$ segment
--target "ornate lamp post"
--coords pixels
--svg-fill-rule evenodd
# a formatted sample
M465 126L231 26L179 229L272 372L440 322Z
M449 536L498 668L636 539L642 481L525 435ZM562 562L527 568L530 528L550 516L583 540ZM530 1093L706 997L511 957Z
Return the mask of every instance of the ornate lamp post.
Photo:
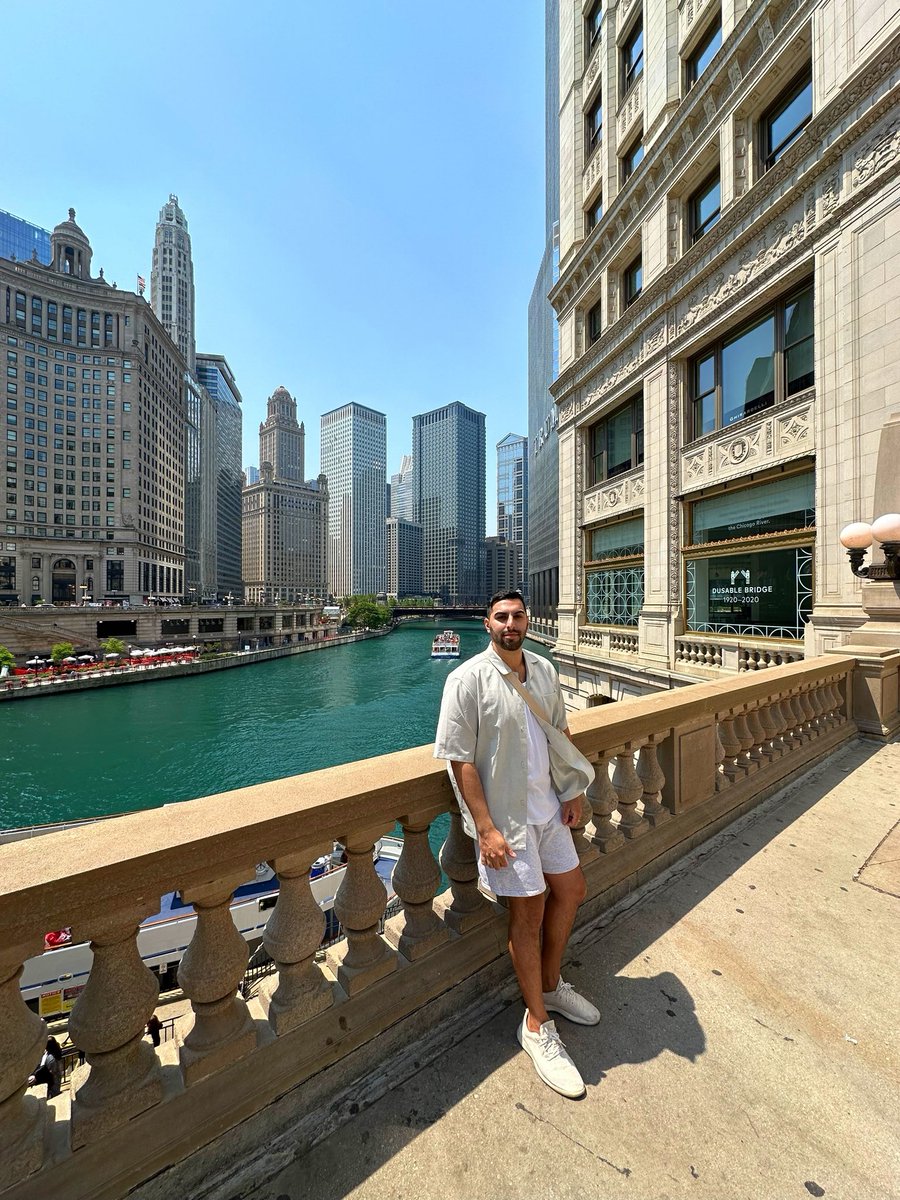
M870 525L864 522L854 522L841 529L840 542L847 550L851 569L856 576L870 580L900 580L900 513L888 513L879 517ZM863 566L867 550L874 541L880 542L885 560L883 564L873 564Z

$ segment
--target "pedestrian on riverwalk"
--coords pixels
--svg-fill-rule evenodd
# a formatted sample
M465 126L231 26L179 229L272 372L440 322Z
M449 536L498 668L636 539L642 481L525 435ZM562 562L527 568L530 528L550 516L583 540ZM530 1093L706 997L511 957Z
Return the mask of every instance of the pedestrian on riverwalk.
M490 598L484 623L491 640L488 648L452 671L445 684L433 755L446 760L466 831L477 843L479 877L484 888L507 899L509 949L526 1008L517 1036L542 1080L562 1095L576 1099L585 1093L583 1080L548 1013L553 1012L579 1024L592 1025L600 1021L599 1010L561 978L562 959L586 886L571 833L580 815L585 789L593 778L593 770L568 737L564 703L556 670L548 660L522 648L529 624L524 599L519 591L502 591Z
M161 1022L154 1011L147 1023L146 1031L149 1036L154 1047L159 1047L161 1040Z

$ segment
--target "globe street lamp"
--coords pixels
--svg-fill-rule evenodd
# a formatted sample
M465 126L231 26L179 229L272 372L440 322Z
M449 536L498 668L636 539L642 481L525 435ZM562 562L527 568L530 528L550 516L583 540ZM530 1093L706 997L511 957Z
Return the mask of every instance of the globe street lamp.
M847 550L851 569L856 576L870 580L900 580L900 513L889 513L879 517L870 525L864 522L854 522L844 527L840 534L840 542ZM863 566L867 549L872 546L873 541L879 542L884 555L885 563Z

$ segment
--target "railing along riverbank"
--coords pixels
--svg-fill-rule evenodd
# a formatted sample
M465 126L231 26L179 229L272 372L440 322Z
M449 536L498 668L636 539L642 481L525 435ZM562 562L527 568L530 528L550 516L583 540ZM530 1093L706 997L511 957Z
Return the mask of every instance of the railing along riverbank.
M70 671L61 676L46 678L16 676L0 681L0 701L17 700L89 690L105 687L147 683L167 679L188 677L216 671L249 666L274 659L352 644L357 641L384 636L390 629L374 631L369 630L323 637L318 639L255 650L228 652L188 662L174 663L158 663L106 668L88 672Z
M104 822L0 847L0 1184L19 1200L58 1196L112 1200L206 1144L204 1172L215 1140L231 1163L261 1154L274 1137L319 1111L341 1087L408 1049L409 1039L509 978L504 912L478 890L474 845L462 832L444 767L424 747L116 819L113 837ZM857 734L859 724L881 733L897 726L898 653L873 661L842 653L576 714L571 719L575 741L595 764L595 778L574 836L590 889L581 920L589 919ZM26 1093L26 1084L44 1049L45 1024L22 1002L17 983L23 961L41 952L45 931L66 927L94 948L94 968L69 1020L70 1037L87 1057L62 1095L48 1102ZM154 1050L141 1036L157 997L157 980L141 961L136 944L137 925L171 889L198 911L196 931L178 973L192 1011L178 1022L175 1039ZM259 860L272 861L282 888L263 940L278 968L249 1003L239 993L248 950L231 919L228 901ZM311 863L339 838L350 859L334 908L347 936L316 961L325 923L308 884ZM387 897L371 862L373 845L399 821L406 841L392 881L402 909L378 932ZM452 820L439 860L451 886L439 896L440 870L427 840L431 821L448 810ZM192 1194L181 1180L169 1193Z

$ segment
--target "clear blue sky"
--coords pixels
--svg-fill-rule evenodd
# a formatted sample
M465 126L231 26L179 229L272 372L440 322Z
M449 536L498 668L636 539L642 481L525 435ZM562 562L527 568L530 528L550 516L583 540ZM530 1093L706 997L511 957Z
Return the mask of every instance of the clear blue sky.
M195 270L198 350L226 354L244 398L244 463L258 463L258 428L270 392L283 383L296 397L307 431L307 477L319 472L319 416L348 400L370 405L388 416L388 475L410 448L412 415L457 400L487 414L488 533L495 531L496 443L509 432L527 433L527 307L543 244L543 0L457 0L440 6L413 0L193 0L169 6L45 1L4 5L4 107L8 120L0 207L51 229L72 205L94 249L94 270L130 289L145 275L149 297L152 242L158 210L176 192L190 224Z

